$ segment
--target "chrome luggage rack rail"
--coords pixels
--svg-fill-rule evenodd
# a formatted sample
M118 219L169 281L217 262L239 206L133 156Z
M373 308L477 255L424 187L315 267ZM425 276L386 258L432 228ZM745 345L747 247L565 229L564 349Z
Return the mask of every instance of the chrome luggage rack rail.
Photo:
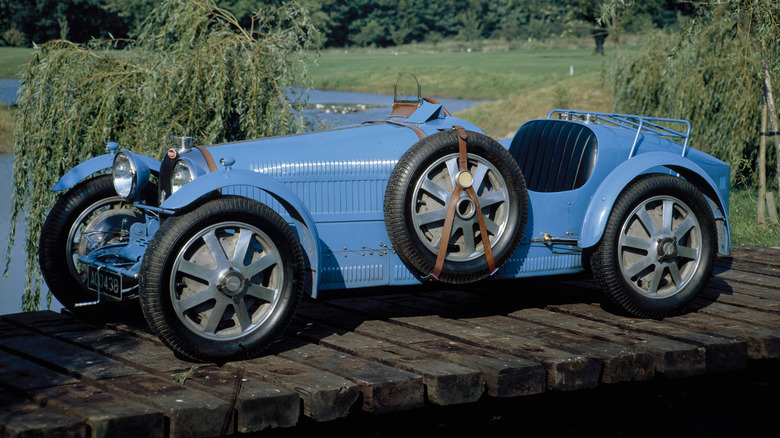
M639 137L642 132L665 138L682 145L682 156L685 156L691 128L690 124L687 120L649 117L634 115L565 110L555 109L548 114L547 118L552 119L556 113L559 119L566 120L580 120L586 123L601 123L623 128L636 130L634 141L628 158L633 157ZM683 125L683 130L673 129L676 125Z

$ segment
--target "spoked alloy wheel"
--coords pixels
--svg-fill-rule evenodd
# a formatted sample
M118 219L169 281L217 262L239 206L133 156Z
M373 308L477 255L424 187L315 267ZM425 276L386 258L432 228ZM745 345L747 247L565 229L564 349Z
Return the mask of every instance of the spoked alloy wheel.
M608 221L603 239L592 259L594 277L611 300L635 316L659 318L684 311L705 287L713 268L716 245L714 217L706 199L693 185L684 180L666 175L654 175L640 180L628 188L617 201Z
M301 247L291 229L278 214L261 204L245 198L225 197L209 201L188 213L169 218L164 222L147 252L142 265L141 302L147 321L158 336L177 353L190 360L221 362L248 358L256 355L278 338L291 320L302 297L304 264Z
M233 340L260 327L280 304L282 296L281 288L284 283L284 273L277 259L279 251L268 236L255 226L239 222L221 222L208 227L187 242L176 257L170 279L169 289L176 314L186 327L202 337L215 340Z
M704 256L702 252L703 240L702 229L692 209L675 197L663 195L650 198L644 201L629 214L628 219L623 225L618 242L618 255L623 276L636 292L650 299L662 299L678 293L690 282Z
M401 158L390 176L385 195L384 207L385 223L393 248L410 271L420 278L436 278L444 283L461 284L473 282L489 277L494 272L486 256L486 245L490 247L495 268L499 268L507 262L519 244L523 234L528 213L528 197L524 178L515 160L503 146L483 134L467 131L465 164L461 170L459 135L454 129L440 132L424 138L410 148ZM454 201L451 231L446 236L446 220L449 207ZM446 252L441 265L437 263L443 240ZM480 213L486 229L483 235L479 222ZM461 194L452 199L457 186ZM472 189L477 202L469 194ZM439 275L427 276L435 272Z
M425 169L415 185L410 207L415 231L419 240L434 254L438 253L443 231L443 226L448 204L455 188L458 172L458 154L450 154L436 161ZM473 185L477 190L478 203L483 213L488 234L487 243L499 240L506 230L510 212L512 207L506 182L495 166L480 156L468 153L469 169L473 177ZM475 204L464 190L458 198L449 242L448 259L455 262L470 261L484 256L485 252L484 246L485 242L480 234Z

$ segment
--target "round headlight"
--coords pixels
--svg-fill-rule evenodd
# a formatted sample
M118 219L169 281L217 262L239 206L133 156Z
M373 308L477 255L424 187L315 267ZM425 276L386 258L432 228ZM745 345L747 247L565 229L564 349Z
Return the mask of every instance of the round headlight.
M149 175L149 168L141 161L136 159L134 155L128 151L121 151L115 155L112 170L114 188L118 195L131 200L137 196L148 181Z
M125 198L129 197L135 184L135 170L128 155L121 152L115 155L112 172L114 187L118 195Z
M175 164L171 176L171 194L175 193L180 188L194 179L195 172L188 160L180 159Z

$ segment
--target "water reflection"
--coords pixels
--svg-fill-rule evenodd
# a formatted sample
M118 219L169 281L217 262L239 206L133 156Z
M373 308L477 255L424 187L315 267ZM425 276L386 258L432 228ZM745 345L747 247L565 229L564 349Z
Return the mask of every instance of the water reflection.
M309 90L309 101L308 106L304 113L309 121L318 118L328 126L342 126L361 123L367 121L386 119L390 115L393 99L392 95L386 95L339 91ZM459 99L443 99L435 98L452 114L468 109L480 103L480 101Z
M311 89L307 91L309 99L307 107L304 111L307 120L313 121L320 119L325 125L334 127L361 123L365 121L385 119L389 116L393 100L392 95L320 90ZM20 85L20 80L12 78L0 78L0 102L9 105L15 103ZM432 95L452 114L468 109L475 105L480 101L457 99L441 99ZM290 94L305 92L305 90L293 89Z

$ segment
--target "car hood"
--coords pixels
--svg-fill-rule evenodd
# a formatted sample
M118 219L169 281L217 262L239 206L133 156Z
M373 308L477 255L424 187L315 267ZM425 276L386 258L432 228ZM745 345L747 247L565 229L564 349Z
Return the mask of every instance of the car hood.
M475 125L451 116L417 124L406 123L405 119L380 121L309 133L224 144L207 147L215 162L231 158L236 160L232 168L252 170L282 179L292 178L296 179L336 174L389 174L406 150L420 140L420 133L427 136L444 129L450 129L457 124L469 130L481 132Z

